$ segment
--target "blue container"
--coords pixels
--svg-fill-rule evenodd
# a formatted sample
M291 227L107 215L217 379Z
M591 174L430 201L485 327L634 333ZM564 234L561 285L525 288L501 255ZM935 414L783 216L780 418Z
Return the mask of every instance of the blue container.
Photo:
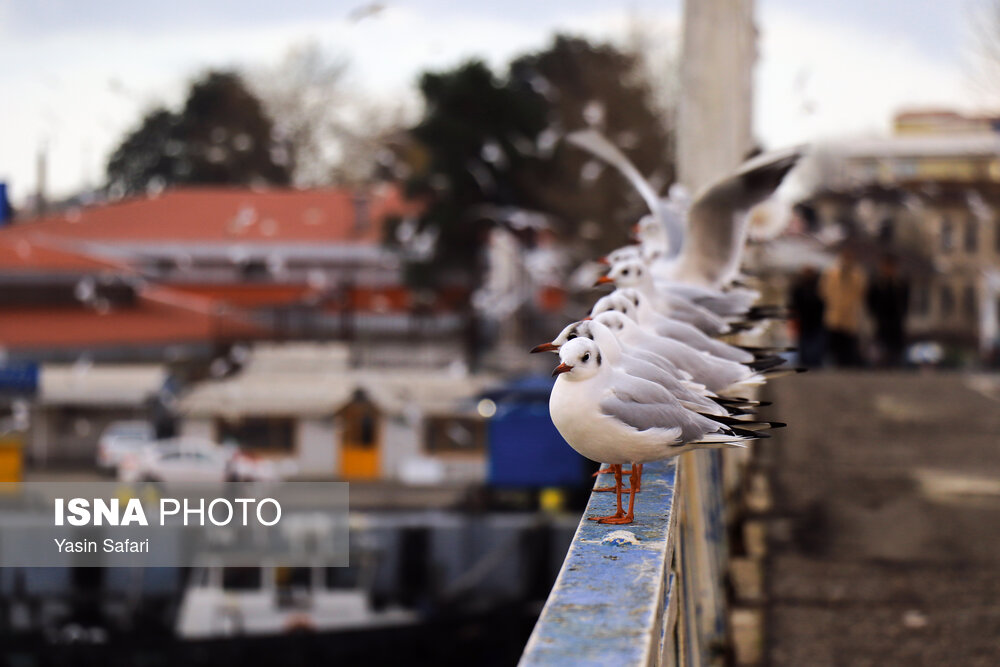
M9 200L7 184L4 182L0 181L0 227L4 226L10 222L12 210Z
M39 379L39 366L37 362L29 361L22 362L11 362L6 364L0 363L0 394L14 394L35 395L38 389Z
M548 397L553 382L548 378L532 377L519 380L485 395L498 403L496 415L489 421L489 483L494 486L529 488L557 486L575 486L587 482L590 463L571 448L552 424L548 409Z

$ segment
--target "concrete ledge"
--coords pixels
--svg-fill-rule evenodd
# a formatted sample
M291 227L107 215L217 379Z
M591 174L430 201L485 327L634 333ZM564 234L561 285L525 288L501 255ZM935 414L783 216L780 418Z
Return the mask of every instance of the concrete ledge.
M519 663L523 667L562 665L618 665L631 666L669 664L673 662L677 586L671 571L678 530L677 459L645 465L641 490L636 499L634 523L623 526L603 525L587 520L588 516L610 515L614 512L615 497L613 493L593 493L562 568ZM608 486L611 475L603 475L596 483Z

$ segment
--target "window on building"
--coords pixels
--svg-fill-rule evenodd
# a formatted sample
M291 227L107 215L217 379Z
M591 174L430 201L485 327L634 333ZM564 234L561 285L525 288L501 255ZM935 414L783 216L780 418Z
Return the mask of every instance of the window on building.
M267 264L264 260L255 258L246 261L242 263L240 268L241 276L244 280L251 281L261 281L270 278L270 273Z
M217 421L217 432L221 443L232 442L244 449L253 450L263 450L279 452L290 452L294 450L295 421L291 418L273 417L249 417L237 421L221 420Z
M428 417L425 423L425 436L426 450L430 453L480 452L485 449L486 433L486 423L479 418L467 417L452 417Z
M167 276L176 270L177 270L178 266L177 262L173 258L167 257L158 257L153 260L153 270L160 276Z
M942 318L950 317L954 312L954 295L951 286L947 285L941 285L939 293L939 313Z
M964 246L966 253L976 253L978 246L978 221L975 216L969 215L966 219L965 225Z
M975 285L965 285L963 292L963 314L967 320L973 320L976 318L977 308L977 297Z
M940 237L941 250L944 252L950 252L954 246L954 232L952 220L946 215L941 218Z

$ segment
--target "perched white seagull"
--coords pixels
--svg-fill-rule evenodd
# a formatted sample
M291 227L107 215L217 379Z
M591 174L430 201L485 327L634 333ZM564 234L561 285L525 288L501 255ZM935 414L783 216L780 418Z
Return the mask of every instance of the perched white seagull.
M552 390L549 405L553 423L570 446L590 460L611 464L614 471L617 509L614 515L590 518L602 523L619 524L631 523L634 518L635 493L630 493L628 512L623 511L621 496L623 491L621 466L626 463L640 464L672 457L694 449L739 446L760 435L753 432L727 426L685 408L673 395L658 384L629 375L605 362L598 344L586 338L576 338L563 345L559 351L561 362L552 373L558 377ZM632 489L637 489L638 465L632 465Z
M642 327L658 336L668 337L683 343L695 349L711 354L720 358L741 363L752 363L755 358L753 353L711 337L696 327L685 322L662 316L650 307L643 296L631 289L619 289L599 299L592 308L590 314L592 318L606 312L615 311L622 313L634 320Z
M552 342L538 345L531 352L557 351L566 343L577 338L586 338L595 341L603 353L604 362L630 375L654 382L673 394L684 407L700 412L722 416L731 415L722 405L710 399L714 395L702 385L690 381L690 376L664 357L639 346L629 345L618 339L599 317L593 320L585 320L568 325Z
M739 393L745 389L763 384L766 378L742 363L731 361L697 349L665 333L664 328L674 329L671 320L652 314L667 326L643 325L630 317L625 317L620 329L611 328L618 338L627 343L655 353L666 358L681 370L690 374L694 382L704 385L711 391L718 394L733 392ZM609 295L595 305L594 315L612 310L628 314L635 312L633 303L619 296Z
M597 284L612 284L619 288L630 287L636 289L648 299L651 306L662 315L691 324L709 335L718 335L727 333L732 329L726 320L707 309L683 297L669 292L657 290L651 274L644 262L640 260L629 260L616 263L609 273L597 280Z

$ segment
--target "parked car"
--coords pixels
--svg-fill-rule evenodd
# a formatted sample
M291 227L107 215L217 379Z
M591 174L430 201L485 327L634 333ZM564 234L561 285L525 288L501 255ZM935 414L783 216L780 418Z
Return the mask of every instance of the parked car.
M99 439L97 453L97 462L98 468L111 472L115 471L124 457L130 454L134 454L155 441L155 431L153 426L150 422L142 420L113 421L103 431Z
M121 481L128 482L148 481L169 482L221 482L235 479L234 467L237 450L233 447L223 447L209 441L181 438L176 438L154 442L121 459L118 476Z

